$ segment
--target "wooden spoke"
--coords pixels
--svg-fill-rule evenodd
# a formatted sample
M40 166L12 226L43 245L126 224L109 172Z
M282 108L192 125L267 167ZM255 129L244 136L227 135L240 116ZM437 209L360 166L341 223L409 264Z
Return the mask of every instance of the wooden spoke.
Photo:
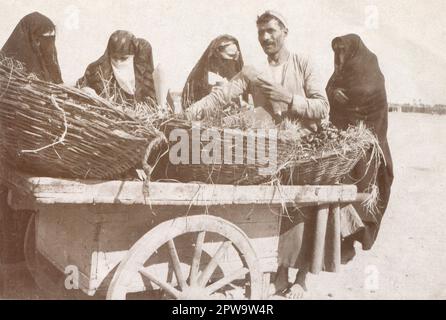
M181 293L170 284L164 281L160 280L159 280L146 269L144 268L138 271L152 282L159 286L162 290L169 294L173 297L177 299L179 298Z
M220 260L225 252L231 244L231 241L224 241L220 246L217 251L201 274L198 280L198 285L202 287L204 287L207 283L217 267L220 261Z
M137 281L134 287L129 285L139 276L153 284L170 297L182 300L197 300L218 298L220 292L235 283L238 279L242 280L241 286L249 284L249 289L245 292L248 299L257 300L262 297L263 281L259 261L247 235L239 227L224 219L210 215L191 215L166 221L155 226L135 243L121 262L114 274L107 293L107 299L118 300L126 299L127 294L137 289L143 291L143 287L139 287L142 281ZM192 258L187 262L191 262L190 271L181 273L177 249L173 240L187 234L197 238L191 241L196 247L188 253ZM168 259L172 261L172 267L169 262L169 268L176 269L178 285L165 277L165 266L156 261L149 266L150 258L158 254L161 248L167 248L170 252ZM226 267L225 257L232 254L238 255L243 264L218 277L213 277L219 267ZM221 241L214 243L215 253L210 256L209 263L204 263L205 239L210 234L218 234ZM163 268L161 277L152 270ZM185 284L182 275L187 279ZM181 289L181 283L185 288ZM229 298L222 294L225 298Z
M187 284L182 273L180 262L176 248L173 239L170 239L168 242L169 253L170 255L174 270L178 283L183 290L187 287Z
M247 268L240 268L240 269L221 279L215 282L206 288L206 291L209 295L220 289L233 281L246 275L249 271Z
M202 231L198 233L196 242L195 247L193 259L191 265L190 273L189 277L190 277L189 281L190 285L194 285L197 283L197 279L198 275L202 252L203 246L204 241L206 232Z

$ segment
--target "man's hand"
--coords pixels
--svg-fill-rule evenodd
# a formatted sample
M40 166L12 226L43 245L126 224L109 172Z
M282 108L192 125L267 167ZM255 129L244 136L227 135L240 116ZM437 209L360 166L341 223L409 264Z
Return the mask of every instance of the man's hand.
M338 88L336 89L334 89L333 93L334 99L338 102L342 104L346 104L349 100L349 99L344 92L345 90L346 89Z
M293 94L287 90L287 89L280 85L272 83L260 77L258 77L259 84L262 89L262 91L269 99L287 104L287 105L291 105L293 100Z

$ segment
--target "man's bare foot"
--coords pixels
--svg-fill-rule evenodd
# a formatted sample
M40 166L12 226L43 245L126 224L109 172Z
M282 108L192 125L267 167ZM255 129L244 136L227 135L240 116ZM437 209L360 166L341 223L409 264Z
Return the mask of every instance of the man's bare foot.
M288 299L293 300L297 300L302 299L306 290L304 287L299 284L295 283L296 284L291 285L285 293L285 297Z
M279 267L277 272L276 275L274 282L270 284L268 295L271 296L282 293L289 288L290 284L288 280L288 268L280 267Z
M270 297L276 295L280 295L285 293L292 284L292 283L289 282L285 283L284 282L278 283L275 282L270 284L269 291L268 293Z

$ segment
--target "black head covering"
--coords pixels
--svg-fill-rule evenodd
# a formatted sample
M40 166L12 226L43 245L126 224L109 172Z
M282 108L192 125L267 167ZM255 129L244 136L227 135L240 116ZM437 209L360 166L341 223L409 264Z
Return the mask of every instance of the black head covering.
M342 53L339 49L335 51L335 70L329 81L326 89L331 108L330 116L336 118L342 117L350 119L353 122L358 120L373 121L381 118L387 115L387 100L384 77L380 69L376 55L369 50L358 35L354 34L349 34L344 36L335 38L332 42L333 51L341 44L344 48ZM342 88L349 99L348 104L342 105L334 99L333 91L337 88Z
M106 51L111 57L115 54L122 55L134 55L136 52L136 37L131 33L127 31L121 30L116 31L110 36L107 47Z
M143 39L138 39L130 32L122 30L117 30L110 36L105 53L99 59L88 66L86 71L84 77L78 80L78 86L82 87L87 86L93 88L99 95L103 95L107 92L104 84L104 80L109 81L114 79L113 69L111 63L111 57L115 55L134 55L134 65L136 85L135 97L130 97L121 90L122 96L127 96L128 100L142 101L149 98L152 102L156 100L155 89L153 77L153 70L154 72L152 49L150 43ZM116 81L112 81L115 86L119 86Z
M373 246L378 234L382 218L388 205L393 179L393 164L390 149L387 141L388 109L384 77L380 69L376 55L369 50L358 35L351 34L335 38L332 42L332 47L335 52L335 70L327 85L326 91L330 104L330 121L340 129L345 129L350 125L356 125L358 121L363 121L365 125L377 135L384 159L378 168L376 185L379 191L379 196L376 214L367 213L361 204L355 204L354 207L357 212L362 212L361 217L365 225L364 231L351 237L363 243L363 249L369 249ZM368 187L373 181L374 171L368 169L368 160L371 154L367 153L367 157L361 159L350 174L352 181L358 186L358 192L369 192ZM339 103L334 96L334 89L344 89L344 92L349 99L345 104Z
M244 64L238 40L234 37L229 35L222 35L213 40L208 47L191 72L184 87L182 97L182 103L185 108L209 94L212 89L208 81L208 72L213 72L229 80L242 70ZM229 41L234 42L238 49L239 53L237 58L233 60L224 59L219 52L219 49L222 44Z
M137 84L136 87L136 94L137 100L143 99L145 97L149 97L156 103L156 94L153 75L154 69L153 59L152 48L149 42L144 39L139 38L136 39L136 43L135 70L135 75Z
M23 17L3 47L2 52L7 56L16 59L24 64L28 72L33 73L43 80L56 83L63 83L59 66L55 44L55 36L44 36L45 33L55 32L55 25L49 18L37 12L35 12Z

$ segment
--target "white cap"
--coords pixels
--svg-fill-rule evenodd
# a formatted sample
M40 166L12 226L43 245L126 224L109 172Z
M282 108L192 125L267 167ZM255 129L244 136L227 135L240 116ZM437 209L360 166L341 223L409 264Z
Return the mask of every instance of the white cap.
M284 16L280 13L276 11L272 10L267 10L259 16L257 17L259 18L265 15L268 15L273 17L280 21L285 27L287 29L288 29L288 25L287 21Z

